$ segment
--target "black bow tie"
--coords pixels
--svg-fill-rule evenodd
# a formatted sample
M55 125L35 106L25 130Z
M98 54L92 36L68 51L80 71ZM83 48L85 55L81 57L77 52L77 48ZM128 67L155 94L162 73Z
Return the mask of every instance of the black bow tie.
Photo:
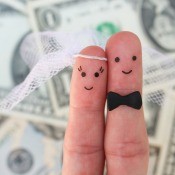
M142 101L141 94L137 91L134 92L125 96L122 96L114 92L109 92L107 96L107 103L109 111L111 111L121 105L126 105L133 108L138 110L140 109L142 105Z

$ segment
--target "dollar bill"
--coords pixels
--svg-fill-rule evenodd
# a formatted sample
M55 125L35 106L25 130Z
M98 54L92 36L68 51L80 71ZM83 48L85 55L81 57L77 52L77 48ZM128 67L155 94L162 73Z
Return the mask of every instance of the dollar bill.
M64 128L47 124L43 123L36 123L36 122L19 119L14 117L0 116L0 163L1 161L0 168L0 174L11 175L17 174L40 175L57 175L61 174L63 153L63 148Z
M1 4L3 4L13 9L14 10L16 10L16 12L20 12L22 14L27 15L26 6L26 2L28 1L24 0L14 0L12 1L0 0ZM3 8L4 10L4 7Z
M147 60L147 64L146 62L144 62L143 73L143 85L144 83L143 89L145 93L147 93L157 91L164 90L170 87L175 84L175 78L174 80L175 71L174 73L175 65L175 57L169 57L165 55L160 54L156 52L149 53L155 56L153 56L152 57L154 58L158 58L151 61L151 57L150 56ZM149 50L146 52L151 52L151 50Z
M147 132L150 137L156 137L156 132L158 132L157 127L160 120L159 118L160 116L161 110L161 106L148 100L147 98L144 98L144 114L147 128Z
M175 43L174 45L175 37L175 4L173 0L165 0L167 1L161 0L160 1L154 0L143 0L141 7L141 17L144 30L146 34L154 45L163 50L169 52L174 52L175 50Z
M148 0L139 1L137 0L123 0L125 1L117 0L106 0L96 1L97 5L98 6L94 6L92 0L80 1L82 0L61 1L54 0L47 2L47 1L39 3L40 2L33 2L29 3L30 8L29 13L30 16L34 22L32 27L36 30L42 31L49 30L67 30L71 31L75 30L79 30L83 28L94 28L101 31L106 34L110 35L117 32L121 30L130 30L136 33L141 39L145 45L153 47L157 47L163 51L170 51L175 52L174 47L174 41L175 33L174 20L175 16L173 0L162 1ZM128 16L127 14L131 14Z
M174 23L171 19L171 26L167 27L172 29L170 30L162 29L162 39L156 36L157 40L156 43L148 34L147 26L150 19L148 15L150 13L144 9L150 8L150 4L157 4L156 8L160 8L161 4L146 0L142 1L134 0L109 0L96 0L96 6L93 5L94 1L90 0L83 1L79 0L69 0L65 1L59 0L52 0L48 2L46 1L33 1L29 3L29 16L32 23L32 29L35 31L45 31L49 30L58 31L75 31L87 28L92 28L97 30L108 36L113 34L122 30L129 30L137 34L141 40L144 46L155 48L159 48L162 52L166 53L167 49L165 45L169 47L174 46L171 41L174 41L174 30L173 26ZM64 111L67 116L68 98L69 93L65 94L68 90L62 89L63 85L59 83L58 79L64 82L63 78L58 75L57 78L53 78L53 90L57 93L62 91L62 93L59 93L54 101L57 103L56 105L59 111ZM170 10L175 7L168 5L165 7L166 11L170 8ZM65 71L64 74L71 75L71 72ZM156 28L160 28L161 23L161 21ZM167 4L173 4L169 0ZM149 32L150 34L152 30L150 26ZM65 78L65 82L67 82L67 78ZM154 84L151 88L154 89ZM173 49L172 48L172 52L175 53ZM163 40L165 44L163 46ZM129 16L126 14L130 14Z
M13 87L17 85L23 81L29 72L29 69L24 62L21 57L20 52L20 46L24 38L31 32L31 28L28 21L27 14L24 14L24 10L22 5L20 6L18 1L15 1L10 5L4 2L0 2L0 38L1 36L0 44L2 52L0 54L0 59L2 60L0 66L0 101L11 91ZM53 111L48 93L48 89L46 86L42 86L42 87L38 89L27 98L14 109L14 111L22 112L26 113L35 114L49 115Z
M114 0L109 1L109 0L96 0L97 6L92 5L95 3L91 0L84 0L86 1L78 0L69 0L64 1L62 0L56 1L58 0L53 0L49 2L45 1L44 3L34 2L30 2L29 5L29 14L33 23L33 29L38 31L52 30L56 31L61 30L71 31L80 30L83 28L95 28L98 30L105 32L109 35L113 34L119 31L120 31L120 25L117 21L113 14L114 14L115 7L119 7L123 4L121 0L114 1Z
M164 139L161 141L164 143L163 146L162 158L160 166L159 171L158 173L162 172L163 175L174 175L175 173L175 102L174 104L175 96L175 89L174 86L170 92L169 92L167 96L171 97L167 99L165 105L168 109L164 111L164 116L163 114L164 119L164 123L162 120L162 124L163 123L161 127L162 131L162 135L164 131ZM172 117L169 116L172 115ZM167 107L170 106L172 107ZM165 131L166 129L166 133Z
M166 160L165 161L163 174L168 175L174 175L175 173L175 119L174 117L173 126L171 132L170 138L169 142L168 149L166 156Z
M80 30L84 28L93 28L104 33L108 36L113 34L121 30L120 22L116 22L119 21L116 16L116 19L114 16L116 9L123 5L121 0L114 1L102 0L96 0L97 6L92 5L95 3L91 0L82 1L78 0L74 1L61 1L53 0L49 2L43 2L35 1L29 2L29 16L32 23L32 27L33 31L45 31L49 30L56 31L73 31ZM64 70L52 79L51 91L53 103L57 107L56 113L60 115L60 114L68 116L69 104L70 83L71 79L72 69L69 68Z
M165 173L165 167L170 167L171 164L173 168L173 166L169 161L170 159L173 160L173 155L172 153L170 157L170 153L172 149L172 145L173 145L171 141L173 138L172 139L172 134L174 131L174 123L175 109L175 105L174 101L175 97L175 93L174 93L173 89L172 89L168 91L164 97L164 102L160 109L158 121L157 123L155 135L152 137L151 135L149 138L150 145L155 147L159 148L159 151L158 160L156 164L156 169L154 173L154 175L167 175L170 173L167 173L168 171ZM172 169L171 172L175 173ZM169 162L169 164L166 163Z
M151 175L155 175L157 172L158 165L160 157L160 148L159 146L151 145L150 146L150 153L149 164L148 173L146 174Z
M145 0L141 1L133 0L127 0L123 1L119 0L102 0L96 1L96 6L94 6L94 1L79 1L81 0L74 1L52 0L50 1L33 1L29 3L29 15L31 23L31 27L33 31L45 31L49 30L56 31L75 31L87 28L93 28L109 36L121 30L129 30L137 34L145 46L157 48L165 54L175 53L173 41L174 41L174 11L171 10L174 9L173 0L164 2L162 1ZM160 146L150 145L150 156L149 175L172 175L174 165L169 162L174 162L172 151L167 151L174 148L169 140L171 131L167 129L164 129L170 127L172 123L171 110L168 108L172 108L171 104L160 106L150 101L145 97L144 104L145 116L149 137L159 144ZM50 83L49 90L52 101L52 105L55 106L56 115L68 116L70 80L72 69L65 69L58 75L54 77ZM157 97L163 101L166 101L165 96L159 95ZM44 125L37 128L38 131L44 128ZM165 93L170 90L168 88L162 92Z
M28 3L27 2L27 0L18 0L18 1L23 3L24 4Z

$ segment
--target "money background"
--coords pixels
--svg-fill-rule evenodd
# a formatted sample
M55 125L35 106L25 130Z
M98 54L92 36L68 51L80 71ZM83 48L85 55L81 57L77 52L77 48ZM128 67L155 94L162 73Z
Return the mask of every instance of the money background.
M32 32L41 31L75 31L88 28L92 28L97 30L108 36L123 30L128 30L136 33L140 38L143 46L154 48L168 56L175 57L175 0L95 0L95 6L93 0L4 0L0 0L0 44L1 48L0 57L1 62L0 67L0 100L5 97L12 88L24 80L30 71L21 58L20 53L20 46L26 35ZM10 113L0 113L0 175L18 175L22 174L27 175L56 175L61 174L63 151L63 147L64 135L68 118L69 102L69 89L72 70L68 67L34 92L21 103ZM160 89L159 97L163 100L163 106L149 101L148 96L144 95L143 101L144 105L145 118L150 145L150 158L148 175L175 175L175 86L171 86L165 89Z

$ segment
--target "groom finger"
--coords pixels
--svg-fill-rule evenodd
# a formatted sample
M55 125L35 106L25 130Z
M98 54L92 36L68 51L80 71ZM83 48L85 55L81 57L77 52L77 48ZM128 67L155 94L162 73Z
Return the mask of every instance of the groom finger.
M74 66L72 78L71 82L70 105L70 115L65 137L64 148L63 173L63 175L80 175L84 174L89 175L95 174L98 175L102 175L104 166L104 142L103 144L104 136L104 108L106 97L107 71L107 65L106 61L97 60L85 58L84 59L81 55L76 58L76 62ZM81 54L90 56L105 57L105 51L99 47L95 46L89 46L81 51L80 55Z
M147 175L148 157L148 142L145 124L144 120L143 109L141 101L142 87L142 63L141 44L137 36L130 32L120 32L120 33L113 35L108 41L106 48L106 52L108 60L108 109L106 130L105 137L105 148L107 163L107 167L108 175L114 175L118 174L127 175ZM128 96L122 98L121 96Z

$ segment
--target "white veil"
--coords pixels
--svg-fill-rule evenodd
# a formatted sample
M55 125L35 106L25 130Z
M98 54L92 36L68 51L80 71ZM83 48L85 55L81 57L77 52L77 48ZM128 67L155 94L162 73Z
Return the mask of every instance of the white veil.
M82 49L88 46L94 45L99 46L104 49L108 38L104 36L100 33L94 30L85 30L73 33L59 32L39 32L30 34L26 37L21 46L21 55L26 64L28 65L31 70L25 80L11 91L7 97L0 102L0 110L11 110L15 106L33 91L66 67L74 65L75 59L79 54ZM171 59L157 51L154 49L149 48L143 49L144 75L144 86L146 90L149 89L150 85L157 83L156 85L160 88L160 83L170 81L168 76L175 68L175 60L174 63L174 67L167 71L167 76L164 76L164 80L157 80L156 76L160 77L162 73L160 62L166 62L167 65L171 65ZM151 101L161 104L161 100L156 97L160 94L155 94L160 91L156 87L154 91L150 90L149 92L153 92L149 97ZM106 58L84 55L79 56L85 57L91 59L97 59L107 61ZM158 67L158 72L153 71L152 66ZM148 80L152 83L149 84L145 84L149 81ZM171 83L174 83L174 79L172 79ZM169 60L169 62L166 61Z
M0 104L0 110L10 110L27 96L37 88L39 87L49 79L55 75L66 67L71 66L74 64L76 56L79 56L79 52L84 48L88 46L94 45L102 47L104 50L107 38L102 35L96 31L92 30L84 30L79 32L74 33L58 32L43 32L33 33L27 36L23 42L21 46L21 55L26 64L28 65L31 70L30 72L24 81L13 89L8 95ZM92 59L107 60L106 58L96 57L92 57L87 55L86 58Z

